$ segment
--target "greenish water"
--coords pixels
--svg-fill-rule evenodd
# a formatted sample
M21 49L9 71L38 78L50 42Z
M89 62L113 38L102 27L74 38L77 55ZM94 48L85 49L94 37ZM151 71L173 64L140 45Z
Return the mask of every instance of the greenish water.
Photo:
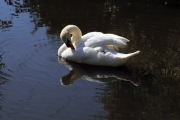
M84 120L88 119L93 120L117 120L121 119L126 120L180 120L179 112L180 100L180 42L180 3L176 0L168 1L161 0L157 2L152 0L144 1L122 0L124 1L108 0L85 0L81 1L59 0L1 0L0 3L0 120L12 120L16 119L21 120L71 120L73 119ZM59 34L62 28L69 24L75 24L82 30L83 34L93 31L100 31L106 33L111 33L126 37L130 40L129 46L121 51L125 53L140 50L141 54L127 63L125 66L115 68L109 67L99 67L68 62L58 59L57 52L59 46L63 44L59 38Z

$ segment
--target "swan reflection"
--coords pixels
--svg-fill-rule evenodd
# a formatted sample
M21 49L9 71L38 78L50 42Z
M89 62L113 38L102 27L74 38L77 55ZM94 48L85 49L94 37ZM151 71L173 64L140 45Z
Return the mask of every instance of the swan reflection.
M94 66L85 64L81 64L65 60L63 58L59 58L59 62L65 65L70 71L69 73L61 77L60 80L61 85L65 86L66 85L70 85L74 83L74 82L80 78L86 80L93 82L102 83L115 81L120 80L127 81L131 83L136 86L139 86L139 83L135 80L133 78L130 71L126 68L124 67L110 67Z

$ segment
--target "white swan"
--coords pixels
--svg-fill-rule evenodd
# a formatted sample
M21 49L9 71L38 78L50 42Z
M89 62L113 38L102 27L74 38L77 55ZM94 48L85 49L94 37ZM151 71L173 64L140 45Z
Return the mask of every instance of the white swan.
M64 44L59 48L58 52L58 56L63 58L67 60L73 61L79 63L83 63L92 65L107 66L118 66L122 65L128 61L131 58L136 55L140 53L140 51L138 51L131 53L127 54L119 53L116 51L118 48L122 48L126 46L129 41L128 39L112 34L104 34L100 32L91 32L86 34L82 36L81 30L76 26L74 25L68 25L61 31L60 36L61 40L63 40Z

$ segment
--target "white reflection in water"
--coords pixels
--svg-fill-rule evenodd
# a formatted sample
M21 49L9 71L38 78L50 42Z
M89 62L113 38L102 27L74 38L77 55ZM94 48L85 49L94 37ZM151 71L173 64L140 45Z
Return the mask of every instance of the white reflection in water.
M73 62L67 61L61 58L59 58L59 62L64 64L70 71L69 73L63 76L61 76L60 81L61 85L70 85L74 83L74 82L80 78L86 80L93 82L101 83L117 81L118 80L128 81L129 82L136 86L139 86L139 82L133 79L131 76L130 72L122 67L110 67L94 66L85 64L81 64Z

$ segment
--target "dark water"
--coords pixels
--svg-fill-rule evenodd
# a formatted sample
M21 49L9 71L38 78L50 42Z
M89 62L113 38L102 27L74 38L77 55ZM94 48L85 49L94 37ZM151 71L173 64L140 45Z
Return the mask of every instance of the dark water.
M70 120L74 119L81 120L153 120L179 120L180 94L180 36L180 2L177 0L163 0L155 1L151 0L143 1L124 0L120 1L110 0L85 0L81 1L59 0L1 0L0 3L0 120ZM57 56L57 50L62 43L59 39L59 33L63 27L68 24L74 24L80 27L83 33L94 31L100 31L106 33L114 33L125 37L131 40L129 45L123 52L130 52L141 49L142 53L124 66L116 68L84 65L59 60Z

